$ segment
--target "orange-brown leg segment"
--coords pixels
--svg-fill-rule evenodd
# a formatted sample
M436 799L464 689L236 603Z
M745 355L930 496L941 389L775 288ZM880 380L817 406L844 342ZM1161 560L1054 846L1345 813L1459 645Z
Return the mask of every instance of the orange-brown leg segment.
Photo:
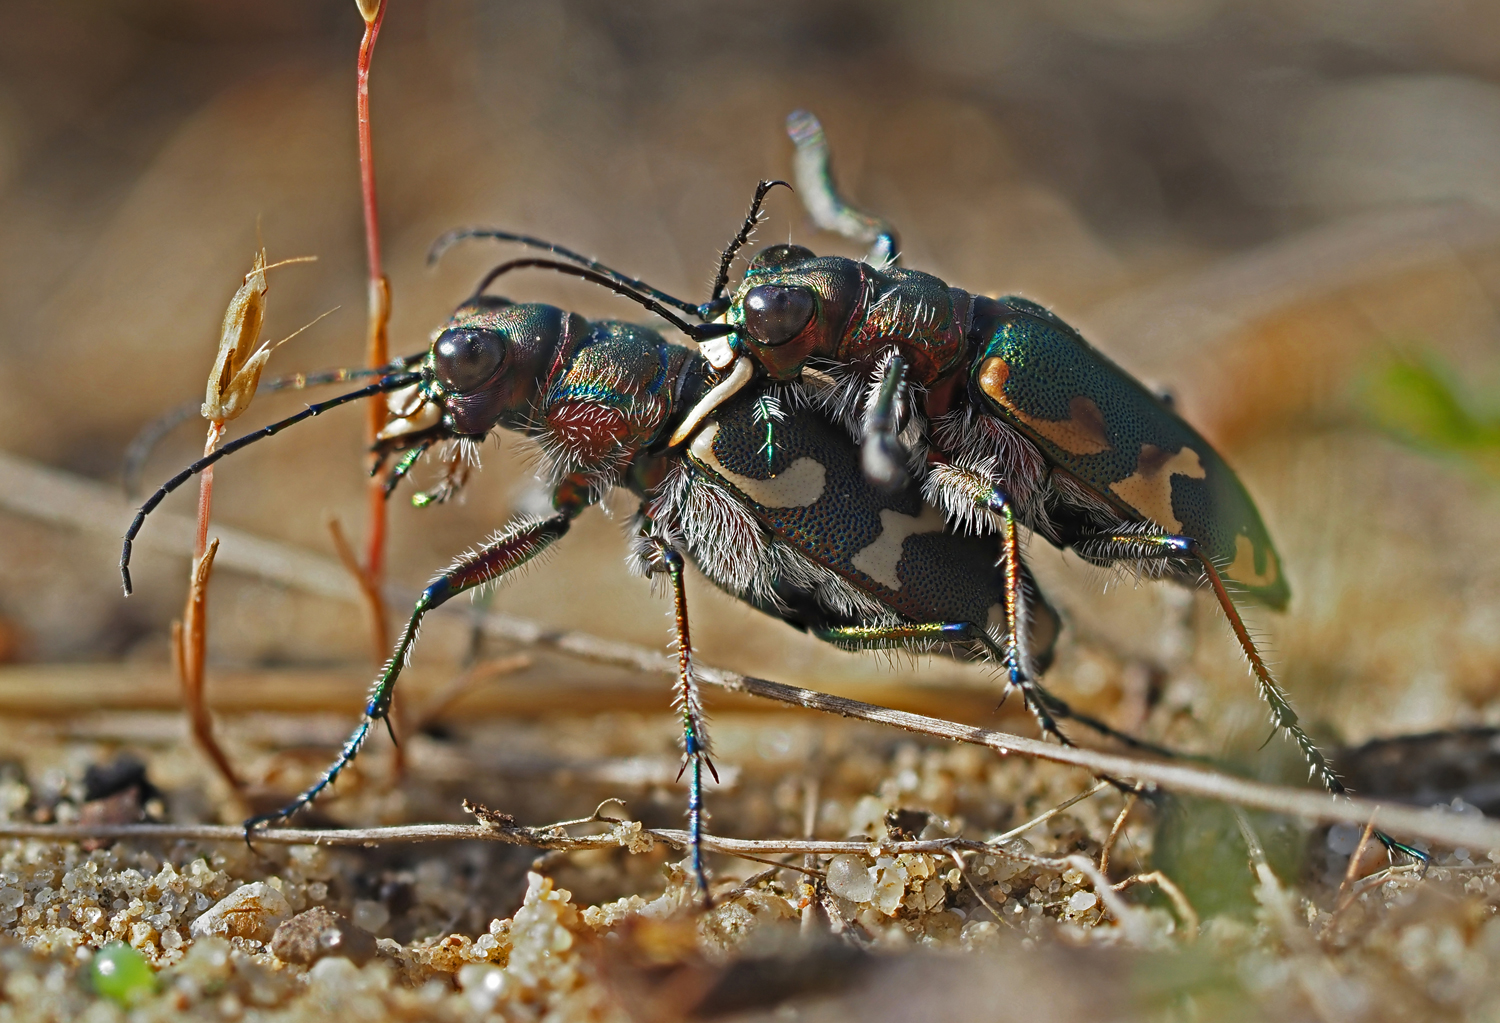
M1192 560L1200 566L1247 660L1263 701L1270 707L1273 725L1285 733L1298 747L1309 767L1310 776L1316 777L1326 790L1336 795L1347 795L1347 789L1324 754L1300 725L1298 715L1259 652L1225 584L1220 571L1197 540L1183 535L1142 535L1120 534L1092 538L1077 545L1083 548L1099 546L1112 558ZM1426 855L1381 833L1376 834L1387 848L1426 862Z
M708 886L703 860L702 839L704 817L703 770L705 765L717 783L718 776L710 758L711 751L699 687L692 665L692 651L684 581L684 559L679 552L654 537L647 537L649 544L648 562L652 571L666 574L672 589L674 601L674 623L679 663L677 690L675 704L682 718L684 761L678 777L690 770L688 815L693 870L699 890L707 898Z

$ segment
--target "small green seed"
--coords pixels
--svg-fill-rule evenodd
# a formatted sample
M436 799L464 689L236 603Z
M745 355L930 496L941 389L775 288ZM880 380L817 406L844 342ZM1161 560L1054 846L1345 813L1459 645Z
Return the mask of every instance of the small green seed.
M133 1004L155 990L156 978L154 971L141 953L123 942L115 941L104 945L90 962L90 973L94 990L99 994L126 1006Z

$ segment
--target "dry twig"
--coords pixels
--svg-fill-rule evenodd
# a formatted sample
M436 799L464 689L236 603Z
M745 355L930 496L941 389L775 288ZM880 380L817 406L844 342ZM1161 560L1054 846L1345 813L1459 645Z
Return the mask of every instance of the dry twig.
M1356 797L1338 798L1312 790L1255 782L1199 768L1050 743L871 704L699 665L697 671L701 683L757 698L891 726L945 740L983 745L1003 755L1016 754L1146 783L1170 791L1293 816L1321 823L1349 822L1361 825L1372 818L1377 829L1450 847L1500 849L1500 822L1461 816L1439 810L1383 805ZM0 452L0 507L41 519L114 535L130 513L127 503L110 489ZM222 530L227 551L216 563L310 592L356 602L360 596L335 561L246 534ZM556 630L526 619L491 612L482 620L486 635L560 652L589 661L675 677L676 661L656 650L566 630ZM148 548L190 552L194 523L185 517L159 513L156 530L142 541Z
M1137 794L1133 792L1127 794L1124 805L1114 821L1101 851L1100 862L1100 870L1107 876L1109 872L1110 860L1113 848L1122 832L1126 823L1138 800Z
M1116 891L1122 891L1129 887L1139 884L1152 884L1158 887L1172 903L1183 923L1185 941L1191 942L1196 938L1200 925L1200 918L1183 892L1168 876L1160 871L1153 871L1148 873L1133 875L1111 886Z

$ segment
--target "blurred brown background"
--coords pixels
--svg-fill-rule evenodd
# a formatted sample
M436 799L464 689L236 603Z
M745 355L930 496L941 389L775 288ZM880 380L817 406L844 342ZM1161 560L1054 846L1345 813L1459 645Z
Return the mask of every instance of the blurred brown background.
M385 256L394 291L393 350L416 351L482 270L506 253L472 245L425 269L427 244L453 225L487 223L547 236L684 296L705 295L719 248L737 226L756 180L789 173L786 112L805 105L825 120L846 191L899 226L909 263L974 291L1023 294L1053 307L1125 367L1166 389L1240 470L1279 543L1295 596L1288 614L1255 619L1299 707L1344 738L1500 719L1500 491L1471 459L1404 446L1376 427L1361 384L1397 354L1432 353L1482 419L1500 392L1500 9L1491 4L1293 0L1065 0L1018 2L518 3L392 0L375 60L372 91ZM361 24L349 0L7 2L0 34L0 449L111 484L131 435L163 410L202 393L224 307L262 237L273 259L317 253L319 263L273 271L267 336L280 337L335 305L340 310L276 354L270 373L358 363L364 339L364 267L354 140L353 59ZM1053 685L1125 724L1212 748L1262 740L1263 718L1233 647L1209 604L1160 587L1115 586L1037 542L1032 561L1068 617L1069 635ZM128 660L165 669L167 622L180 611L187 558L140 550L135 598L119 595L116 533L68 528L66 512L0 509L0 610L9 658L22 663ZM362 531L361 415L338 411L221 465L214 520L330 556L326 516ZM359 609L220 570L213 592L210 667L360 665L370 655ZM548 565L498 593L494 608L637 643L664 644L666 603L623 572L617 522L589 514ZM925 662L890 666L825 649L698 583L693 592L697 642L709 663L852 693L867 679L988 686L986 671ZM401 614L423 578L527 501L527 466L509 437L492 448L464 503L423 511L393 504L392 605ZM540 274L510 278L510 295L630 320L641 312L589 286ZM761 237L852 254L843 241L813 232L793 197L779 192ZM416 665L440 673L469 649L461 608L429 630ZM201 450L199 426L185 425L160 446L144 473L152 486ZM301 396L262 396L238 430L290 413ZM189 487L165 508L191 513ZM522 676L546 687L557 668Z

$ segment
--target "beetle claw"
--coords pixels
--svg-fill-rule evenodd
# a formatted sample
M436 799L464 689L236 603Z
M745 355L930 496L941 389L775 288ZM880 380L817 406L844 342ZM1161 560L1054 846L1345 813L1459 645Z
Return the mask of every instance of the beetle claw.
M865 476L876 486L888 493L902 489L911 481L906 467L907 453L897 437L887 432L877 432L866 435L861 446L861 463Z

